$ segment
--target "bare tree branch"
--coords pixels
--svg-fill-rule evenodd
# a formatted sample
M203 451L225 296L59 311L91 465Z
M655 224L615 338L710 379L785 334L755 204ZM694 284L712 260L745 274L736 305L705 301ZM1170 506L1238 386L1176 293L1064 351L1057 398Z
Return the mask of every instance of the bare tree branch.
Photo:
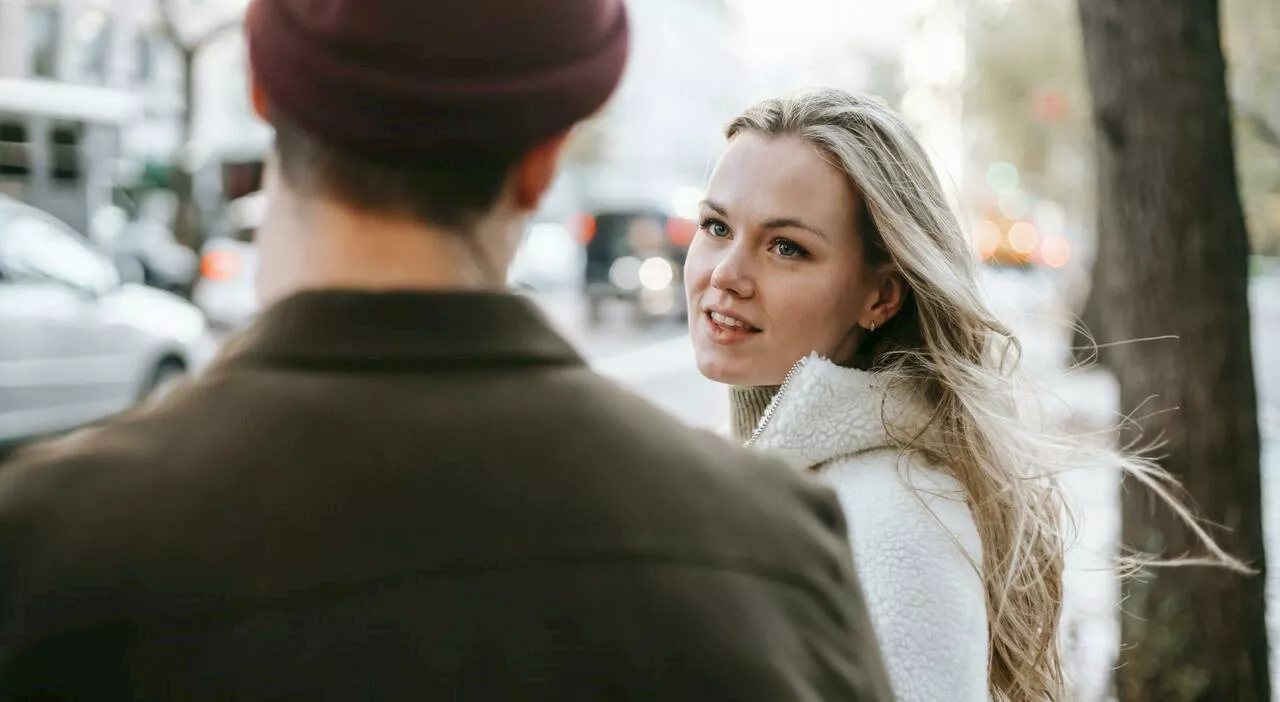
M172 0L161 0L159 3L159 13L161 21L161 29L169 42L180 49L185 49L185 43L182 39L175 22Z
M208 28L192 40L185 39L177 26L175 17L177 12L174 0L161 0L159 4L159 11L161 22L161 29L167 40L184 53L196 53L206 45L229 32L241 28L243 20L240 16L229 17Z
M197 50L203 47L222 36L232 31L240 29L243 25L243 19L239 17L233 17L226 19L203 32L196 41L191 44L192 50Z

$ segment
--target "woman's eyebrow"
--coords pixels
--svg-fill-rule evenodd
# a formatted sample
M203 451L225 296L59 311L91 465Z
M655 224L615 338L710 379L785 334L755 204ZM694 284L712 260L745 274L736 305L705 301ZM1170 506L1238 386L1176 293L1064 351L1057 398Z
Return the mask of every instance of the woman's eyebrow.
M825 240L829 240L826 234L816 227L808 224L799 218L789 217L773 218L766 221L762 226L766 229L798 228L808 231Z
M704 206L723 216L728 216L727 208L723 205L715 202L708 199L701 202L699 206Z

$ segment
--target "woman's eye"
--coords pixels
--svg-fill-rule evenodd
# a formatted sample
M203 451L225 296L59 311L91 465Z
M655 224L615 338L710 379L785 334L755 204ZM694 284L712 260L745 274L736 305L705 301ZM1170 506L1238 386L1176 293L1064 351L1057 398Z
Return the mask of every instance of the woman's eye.
M773 243L774 248L778 255L787 258L801 258L807 256L807 252L804 248L792 241L785 239L778 239Z
M713 237L722 238L727 237L729 233L728 227L721 221L713 219L707 219L702 222L701 228Z

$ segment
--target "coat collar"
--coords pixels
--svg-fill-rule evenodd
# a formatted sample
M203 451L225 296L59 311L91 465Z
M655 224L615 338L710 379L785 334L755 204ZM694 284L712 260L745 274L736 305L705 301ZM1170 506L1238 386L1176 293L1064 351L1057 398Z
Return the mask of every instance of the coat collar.
M266 309L247 331L228 345L223 355L223 363L267 363L291 365L387 368L428 366L473 367L482 366L583 364L581 357L553 328L530 300L513 294L493 292L381 292L326 290L297 293Z
M748 445L780 454L798 468L812 468L837 458L900 445L928 427L930 415L925 403L905 388L891 385L882 374L841 367L815 354L796 364L764 413Z

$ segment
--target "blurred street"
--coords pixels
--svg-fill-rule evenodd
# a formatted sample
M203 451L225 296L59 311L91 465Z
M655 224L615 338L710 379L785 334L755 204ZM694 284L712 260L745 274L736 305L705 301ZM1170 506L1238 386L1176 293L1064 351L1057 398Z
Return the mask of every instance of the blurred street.
M1046 419L1096 441L1120 420L1116 379L1105 370L1069 371L1072 324L1096 282L1107 294L1099 325L1133 321L1133 300L1144 300L1143 341L1123 378L1147 383L1135 394L1158 396L1178 386L1196 437L1216 437L1201 482L1242 487L1193 496L1207 516L1245 514L1256 525L1258 504L1251 463L1223 449L1239 445L1245 380L1189 372L1225 357L1205 350L1199 363L1167 352L1180 342L1161 333L1200 334L1207 340L1240 338L1239 319L1217 313L1239 307L1240 274L1248 270L1254 376L1263 446L1262 472L1274 701L1280 702L1280 307L1280 56L1280 1L1248 0L1179 4L1105 23L1083 23L1082 7L1124 7L1104 0L903 0L629 0L628 66L611 100L569 133L555 179L527 222L506 282L534 302L595 369L687 424L729 437L729 390L698 373L684 320L685 266L716 192L707 182L726 150L725 128L748 104L808 87L833 85L888 107L918 137L980 265L987 300L1023 343L1023 363L1044 381ZM87 426L156 398L199 373L234 333L261 315L258 288L284 260L267 243L279 213L264 189L276 132L253 108L244 14L250 0L0 0L0 464L20 445ZM1119 588L1112 567L1120 525L1120 484L1110 466L1069 471L1061 477L1080 528L1067 552L1062 633L1073 702L1129 699L1112 687L1141 665L1116 666L1120 649ZM1171 42L1151 66L1166 68L1189 56L1202 68L1165 74L1151 95L1190 96L1181 79L1227 72L1226 86L1199 86L1217 107L1162 108L1111 81L1139 62L1098 60L1099 48L1181 15L1178 7L1204 13L1179 25L1213 29L1213 42ZM1225 665L1205 674L1193 653L1226 650L1261 637L1256 595L1231 627L1202 628L1236 599L1214 594L1162 624L1158 611L1133 611L1176 644L1143 652L1173 677L1229 679L1243 666ZM1223 141L1209 154L1234 154L1231 163L1192 157L1185 168L1151 166L1198 144L1181 114L1231 115L1234 150ZM1110 122L1135 145L1124 154L1108 152ZM1170 202L1213 215L1189 230ZM854 178L865 211L873 184ZM1188 178L1156 189L1154 175ZM409 138L417 123L385 125ZM1231 183L1239 203L1209 186ZM1182 699L1241 699L1232 692ZM1113 70L1090 76L1090 62Z
M702 377L695 367L685 324L674 321L662 321L639 327L630 323L625 309L620 307L607 310L603 323L596 329L589 328L586 319L585 299L575 291L534 294L535 299L550 319L598 371L615 379L687 423L714 430L727 423L728 413L727 393L723 387Z

